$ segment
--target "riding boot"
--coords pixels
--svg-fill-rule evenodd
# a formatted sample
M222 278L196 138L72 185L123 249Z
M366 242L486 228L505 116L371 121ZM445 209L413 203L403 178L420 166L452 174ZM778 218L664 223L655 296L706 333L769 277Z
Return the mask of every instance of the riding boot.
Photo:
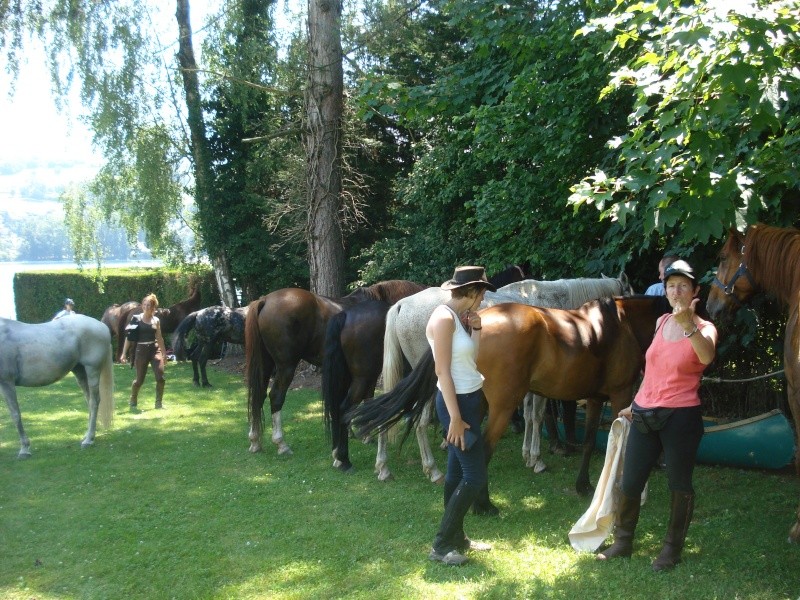
M463 531L463 521L478 492L478 488L462 480L451 493L443 514L439 528L435 537L429 558L450 565L461 565L468 559L459 551L459 546L463 546L465 539Z
M155 409L162 409L163 407L162 403L163 399L163 393L165 385L165 380L161 380L156 382L156 394Z
M129 402L129 407L136 410L138 401L138 395L140 387L141 386L137 386L135 380L131 388L131 394Z
M659 555L652 564L653 571L671 570L681 561L681 555L689 525L693 515L695 494L691 493L677 492L673 491L671 495L670 515L668 527L663 547Z
M630 557L632 553L632 547L635 530L639 518L641 505L640 501L640 497L629 497L620 491L619 496L615 520L614 535L614 542L611 546L600 552L596 556L596 560L605 560L620 557Z

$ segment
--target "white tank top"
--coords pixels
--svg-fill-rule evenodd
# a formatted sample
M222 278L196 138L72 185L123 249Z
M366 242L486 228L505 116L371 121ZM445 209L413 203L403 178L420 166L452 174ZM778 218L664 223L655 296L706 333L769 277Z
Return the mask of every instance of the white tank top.
M466 394L481 389L484 378L476 368L475 345L470 335L462 325L456 313L449 307L444 306L453 316L455 328L453 335L452 345L451 374L457 394ZM434 340L426 335L429 344L434 350ZM437 388L442 389L440 384L437 380Z

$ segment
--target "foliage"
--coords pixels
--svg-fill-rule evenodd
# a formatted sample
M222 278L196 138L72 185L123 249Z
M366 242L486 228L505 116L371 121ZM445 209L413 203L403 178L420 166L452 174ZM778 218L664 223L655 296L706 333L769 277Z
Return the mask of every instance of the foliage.
M595 599L625 598L746 598L750 600L796 599L800 553L784 541L797 499L795 475L784 472L765 472L698 465L694 473L698 500L682 563L672 573L653 573L649 564L661 546L668 512L667 480L663 470L652 475L632 558L603 564L570 548L566 534L590 503L571 492L579 457L547 456L548 473L533 476L519 458L520 435L502 438L490 466L491 496L501 509L500 517L466 516L467 534L494 544L492 552L473 555L470 563L457 569L427 560L434 531L442 512L441 490L422 476L415 444L389 447L396 481L379 484L372 473L375 445L354 444L350 452L358 470L346 476L331 468L318 393L309 389L290 390L284 408L284 429L295 452L291 457L248 453L245 394L239 374L216 372L210 375L215 387L200 391L191 385L191 366L169 363L163 411L152 410L154 382L149 375L140 394L141 413L128 413L126 400L133 373L126 365L115 366L117 412L113 430L100 430L93 448L82 451L78 445L86 425L86 405L73 377L43 388L18 388L22 412L34 456L17 462L18 436L8 417L0 419L0 545L0 596L9 600L140 598L208 599L333 598L376 600L395 598L506 598ZM600 455L594 457L593 474L599 472Z
M614 33L604 57L612 61L621 54L634 54L612 77L600 96L628 89L636 95L628 120L628 131L609 140L609 147L614 150L615 162L580 181L570 199L576 208L589 203L599 209L601 217L614 222L605 252L611 255L638 248L647 248L655 235L671 237L688 247L723 238L729 225L749 223L766 218L773 225L792 223L796 218L800 176L797 159L800 140L798 110L800 91L797 3L793 0L735 3L696 1L661 0L630 5L619 3L609 15L595 19L580 31L589 38ZM622 236L621 232L644 232Z
M493 271L510 262L530 261L539 278L592 275L604 270L614 271L628 262L629 254L598 262L595 256L602 247L605 228L590 214L570 218L565 208L570 184L606 154L601 142L621 124L627 103L624 93L616 94L600 104L594 101L610 66L593 52L601 41L572 42L573 32L585 22L587 7L580 3L564 3L552 8L533 3L500 6L493 2L477 0L469 2L445 2L440 5L449 27L458 31L462 56L439 71L432 84L413 85L400 80L371 87L366 99L367 105L383 99L382 112L393 112L425 134L415 145L417 160L409 177L398 182L398 197L403 203L394 213L395 232L372 249L368 268L382 272L383 265L408 264L411 278L438 281L457 263L480 262ZM400 251L404 256L386 263Z
M122 304L132 300L138 302L147 294L152 292L158 295L161 308L166 308L187 298L195 282L200 282L203 307L218 304L218 294L215 287L213 275L208 267L196 267L191 270L178 271L166 268L137 268L105 268L99 283L95 271L75 270L19 272L14 275L14 295L17 320L33 323L48 321L62 308L64 298L69 297L75 300L78 313L101 319L106 308L113 304Z

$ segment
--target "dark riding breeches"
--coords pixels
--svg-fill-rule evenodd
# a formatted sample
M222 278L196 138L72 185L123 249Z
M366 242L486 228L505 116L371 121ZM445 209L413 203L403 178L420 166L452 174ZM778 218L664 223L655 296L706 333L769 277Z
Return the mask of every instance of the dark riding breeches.
M164 381L164 368L161 360L162 356L157 344L146 344L138 343L136 349L134 363L136 375L133 385L138 389L144 382L147 371L148 363L152 366L155 377L157 382Z
M623 469L622 490L627 497L639 497L663 449L669 489L674 492L693 493L692 475L696 460L696 454L704 431L701 405L692 407L676 408L661 430L642 433L635 425L631 427L628 437Z

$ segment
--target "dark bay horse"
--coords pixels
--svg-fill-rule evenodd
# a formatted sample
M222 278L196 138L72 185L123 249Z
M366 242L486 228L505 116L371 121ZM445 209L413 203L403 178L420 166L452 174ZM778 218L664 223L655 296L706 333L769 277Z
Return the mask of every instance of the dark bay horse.
M353 467L349 459L349 445L348 426L342 417L351 407L374 395L375 387L383 366L384 340L387 313L392 306L388 303L375 300L357 304L344 310L330 319L326 335L322 374L322 391L326 426L332 441L333 466L345 472L351 471ZM525 280L529 275L529 263L506 266L488 279L497 288ZM426 472L433 481L439 481L444 477L437 467L426 439L420 440L420 452Z
M499 304L480 311L483 330L477 360L477 368L485 377L483 389L488 403L488 422L483 435L488 462L513 412L529 391L551 398L572 401L587 398L586 430L582 461L576 483L576 490L584 496L592 491L588 471L603 402L610 399L613 414L629 405L644 362L644 354L652 339L657 318L669 308L665 297L632 296L601 299L589 302L576 310L549 309L515 303ZM385 430L411 414L406 436L434 398L436 379L432 354L430 349L410 374L389 393L361 404L349 413L359 436L375 430ZM494 513L498 510L490 502L487 488L476 503L475 512Z
M173 341L173 349L178 360L184 360L188 357L192 361L193 373L193 382L195 386L212 387L207 377L206 366L212 351L219 343L224 342L236 344L244 344L244 326L247 313L247 307L232 309L225 306L212 306L191 313L183 319L174 332ZM195 333L195 342L190 348L186 349L186 337L193 329Z
M0 387L20 437L19 457L30 457L30 443L23 427L16 391L16 386L37 387L49 385L59 380L70 372L74 374L85 396L89 412L88 429L80 445L85 448L93 444L98 414L103 426L110 426L113 418L114 405L113 390L114 385L111 340L107 327L95 319L84 315L74 315L41 324L31 324L0 318Z
M798 313L800 301L800 230L792 228L780 228L757 223L749 227L744 235L732 229L721 251L715 279L707 303L707 309L713 320L728 308L736 309L757 291L761 290L775 295L788 310L789 314L785 330L784 349L784 363L788 400L794 422L796 439L795 468L800 476L800 326ZM796 514L796 521L789 532L789 542L800 542L800 505Z
M201 308L201 293L199 284L195 284L191 290L188 298L165 309L159 308L154 312L161 322L162 334L173 333L180 323L188 314ZM121 359L125 329L134 315L142 311L140 302L129 301L120 306L114 315L113 306L106 309L104 320L108 314L108 322L113 321L116 316L116 337L118 342L117 361Z
M406 280L390 280L357 289L343 298L332 299L298 288L286 288L273 292L250 303L245 323L245 352L246 360L245 377L248 389L248 405L250 452L257 452L262 449L263 411L269 380L275 375L269 395L272 418L272 442L277 446L279 454L290 454L291 450L284 439L281 414L287 391L292 380L298 363L301 359L320 367L323 360L325 334L329 319L344 309L368 300L379 300L391 304L404 297L422 290L425 286Z

